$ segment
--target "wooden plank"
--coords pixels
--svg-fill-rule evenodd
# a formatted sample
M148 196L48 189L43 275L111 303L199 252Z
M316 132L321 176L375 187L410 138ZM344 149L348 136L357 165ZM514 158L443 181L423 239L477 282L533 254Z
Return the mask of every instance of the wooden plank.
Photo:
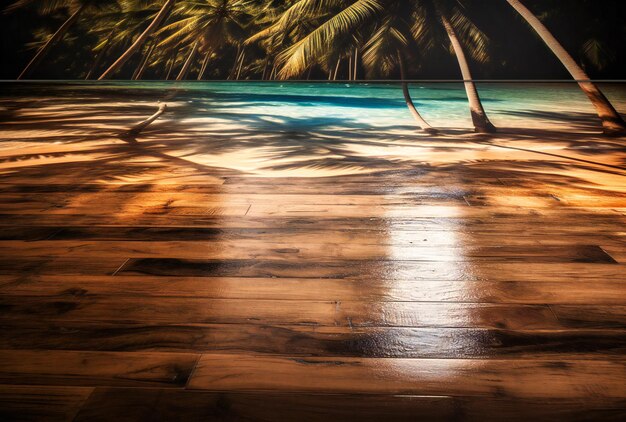
M4 241L9 240L20 240L25 241L44 240L52 237L55 233L59 232L62 228L52 227L39 227L25 226L21 227L17 226L12 226L10 227L0 227L0 240Z
M17 275L24 274L28 275L47 274L103 275L111 275L126 262L127 258L106 258L90 259L78 257L32 257L12 256L0 256L0 275Z
M40 421L61 422L73 420L80 408L94 390L93 388L85 387L43 386L28 386L0 385L0 420L7 421Z
M417 302L368 302L253 300L246 301L223 299L94 297L74 298L46 298L16 296L12 297L0 297L0 306L4 311L0 319L5 320L39 317L51 321L111 321L133 323L206 323L279 325L361 326L453 327L501 328L520 329L558 329L562 327L547 306L459 303Z
M519 194L515 195L503 195L492 191L487 195L464 195L466 201L472 206L520 206L538 208L561 206L591 208L607 208L622 207L626 206L626 197L619 195L597 195L573 194L569 193L557 196L552 194L525 196Z
M609 328L626 327L626 306L608 306L578 305L574 306L570 305L552 305L553 312L563 324L568 327L578 327L583 328L604 327Z
M275 190L271 193L231 193L226 190L210 194L187 192L155 192L148 190L132 192L117 191L85 192L75 193L71 191L67 192L41 193L34 196L30 193L22 194L11 194L0 192L0 202L3 208L22 207L29 209L45 209L55 205L61 205L65 207L88 210L95 210L97 204L107 208L122 205L133 207L146 206L157 206L167 203L168 207L199 207L209 205L232 204L289 204L312 205L347 205L351 206L386 205L448 205L467 206L462 196L455 192L438 192L434 194L418 194L400 195L388 194L375 196L371 195L338 195L321 192L299 195L284 194Z
M207 257L223 260L245 259L276 260L312 259L324 261L341 260L379 260L402 261L452 262L492 262L496 261L509 262L569 262L616 263L614 259L597 245L522 245L462 247L454 246L394 245L392 249L385 245L341 244L330 243L288 244L274 243L262 241L236 242L189 242L179 241L157 242L113 241L64 241L59 240L34 242L16 241L0 241L0 254L7 256L11 254L24 257L51 256L63 256L113 258L121 256L135 258L164 258L203 259Z
M572 216L579 213L594 214L605 216L612 216L619 213L619 209L605 208L564 207L560 208L529 208L510 206L488 207L476 207L448 205L405 205L389 206L381 205L375 206L357 205L277 204L253 204L247 215L254 217L268 216L277 217L293 216L310 217L321 215L332 215L336 217L345 217L352 218L385 216L389 218L433 217L458 217L462 215L469 217L486 217L495 215L499 213L530 216L536 213L547 216L564 215Z
M249 324L161 324L153 322L142 324L114 323L109 322L45 321L0 321L0 348L7 349L128 351L244 353L331 357L420 358L516 359L525 358L535 360L567 359L620 358L626 351L626 331L605 329L597 330L518 330L463 328L349 327L277 326Z
M118 273L119 275L217 277L290 278L317 278L379 280L499 280L521 281L534 280L574 280L590 282L598 280L626 281L626 274L622 265L580 263L520 263L498 262L478 265L458 263L447 265L437 262L381 261L353 261L345 260L332 262L249 260L196 260L153 258L140 258L129 260Z
M81 276L41 275L37 276L0 276L0 294L7 296L85 296L100 295L134 297L182 297L228 299L308 300L343 301L352 300L384 302L393 301L417 301L483 303L620 305L626 304L626 280L610 280L585 283L575 279L560 279L548 282L536 280L517 281L495 280L380 280L374 279L239 278L235 277L115 276Z
M584 213L546 216L534 213L527 215L508 214L501 211L489 216L478 216L462 215L455 217L438 216L405 218L380 216L358 217L335 217L331 215L274 217L189 215L134 214L129 213L111 214L104 219L101 215L69 214L55 214L41 213L37 215L24 215L0 213L0 226L25 225L39 226L70 227L84 226L121 227L137 226L164 227L248 228L273 229L279 228L288 229L324 230L338 232L346 231L351 232L356 229L377 231L387 233L396 233L404 231L450 231L464 233L496 233L507 235L518 233L557 235L598 233L613 235L624 231L626 216L619 213L607 215Z
M455 397L455 403L457 411L455 420L485 422L515 421L526 422L530 420L539 421L559 421L582 422L594 421L613 422L622 421L626 415L626 399L604 399L591 394L583 399L552 399L548 398L526 399L518 399L462 397Z
M403 245L408 246L417 244L433 246L493 246L538 244L553 245L573 245L596 244L604 246L611 244L622 246L626 245L626 231L622 235L616 229L607 234L593 235L587 233L579 235L573 234L564 229L559 232L533 231L524 226L522 234L511 235L512 226L508 225L504 232L477 233L473 230L452 227L447 230L435 228L431 230L396 230L392 227L373 229L348 229L284 228L217 228L195 227L89 227L41 228L50 230L51 234L48 240L115 241L211 241L230 242L236 245L243 242L258 244L281 244L290 243L299 246L305 244L345 244L372 245ZM28 240L16 238L3 240Z
M178 387L185 385L198 359L198 355L193 354L171 353L114 352L30 350L0 350L0 384L25 385L95 386Z
M391 395L319 394L260 392L227 392L181 391L145 389L98 388L78 414L75 422L121 420L125 419L159 421L192 420L301 421L307 422L350 421L360 422L388 420L414 422L417 414L420 421L499 421L504 420L525 422L529 420L586 422L592 420L621 421L626 414L626 401L618 399L613 400L590 398L584 400L566 399L504 399L500 398Z
M420 421L432 421L449 420L455 413L452 399L447 397L335 395L211 392L197 391L169 391L141 389L125 389L99 388L81 410L75 422L90 421L118 420L122 419L160 421L185 420L306 421L312 422L345 421L378 421L382 420L405 421L414 421L417 414Z
M465 396L493 396L517 398L586 398L592 390L595 396L611 398L626 398L623 380L626 376L626 362L622 360L569 360L547 361L517 360L418 359L302 358L216 354L204 354L188 384L188 389L242 391L272 391L352 393L436 395Z

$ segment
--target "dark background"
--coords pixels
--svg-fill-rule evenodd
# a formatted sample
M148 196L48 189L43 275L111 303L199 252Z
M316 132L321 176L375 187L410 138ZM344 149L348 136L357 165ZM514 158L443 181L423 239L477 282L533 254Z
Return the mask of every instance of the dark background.
M523 0L525 4L542 17L545 24L587 71L592 79L626 80L626 0ZM479 79L570 79L569 75L553 55L531 29L504 0L483 0L476 3L482 5L470 9L470 14L490 39L491 62L486 64L473 64L474 78ZM53 32L67 17L67 11L60 11L52 17L42 17L32 12L20 11L8 14L0 12L0 52L2 59L0 79L14 79L34 54L32 42L46 30ZM91 23L82 21L73 28L63 41L55 46L49 57L42 62L33 78L40 79L77 79L84 70L84 65L94 58L89 49L97 40L81 35L81 26ZM412 67L409 77L417 79L459 79L460 75L454 58L442 50L434 54L419 69ZM600 41L610 60L600 68L592 64L583 53L582 46L590 37ZM234 51L225 50L223 61L231 64ZM4 10L11 0L0 0L0 9ZM326 76L313 72L313 78ZM118 78L129 77L123 71Z

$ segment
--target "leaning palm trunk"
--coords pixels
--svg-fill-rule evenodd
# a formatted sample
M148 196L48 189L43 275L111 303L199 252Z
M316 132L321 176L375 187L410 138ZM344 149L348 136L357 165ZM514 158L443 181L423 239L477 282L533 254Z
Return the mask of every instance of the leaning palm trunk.
M237 67L241 58L242 51L241 50L241 45L237 45L237 52L235 56L235 61L228 75L227 79L229 80L233 79L234 76L237 69Z
M437 134L438 130L434 128L429 124L425 120L418 111L415 106L412 100L409 89L409 84L404 80L406 80L405 76L406 72L404 59L400 51L398 51L398 56L400 68L401 78L401 82L405 100L408 108L415 119L418 123L422 130L428 133L433 134Z
M197 53L199 46L199 42L195 42L192 48L188 57L180 71L179 74L176 79L178 81L184 80L186 78L189 71L192 63Z
M138 80L142 79L146 69L149 67L149 62L154 51L156 47L156 43L157 42L153 43L148 53L142 66L136 76L137 81Z
M472 120L476 132L483 133L492 133L496 132L496 128L489 120L481 101L475 84L472 77L468 62L463 49L454 29L446 16L442 14L441 19L449 38L455 53L462 75L469 103Z
M197 80L201 80L203 79L211 57L212 51L211 49L208 49L205 55L200 71L198 75Z
M177 61L178 57L178 51L176 51L172 56L169 63L165 80L169 80L172 73L174 67Z
M261 78L261 80L265 80L266 78L267 69L269 66L269 57L267 57L265 61Z
M333 76L333 80L336 81L337 79L338 74L341 62L341 58L342 57L338 58L336 66L334 72Z
M113 36L113 30L107 38L107 40L105 45L97 56L85 78L85 80L89 80L96 70L98 69L104 58L107 55L112 44L111 40Z
M352 79L353 60L353 56L351 52L350 53L348 63L348 81L351 81Z
M111 76L121 68L141 47L152 34L159 28L161 24L169 14L174 5L176 0L166 0L158 13L150 24L131 46L100 76L99 80L105 79Z
M245 58L245 52L242 52L242 56L239 65L236 77L236 80L239 80L240 78L241 73Z
M78 19L87 5L84 4L78 8L48 40L38 51L31 61L28 64L17 78L19 80L23 79L30 75L33 70L50 51L54 44L61 39L62 39L69 29Z
M132 80L140 80L143 75L156 45L154 40L149 47L136 70L132 76Z
M537 33L562 63L577 82L582 90L588 97L596 109L598 115L601 120L605 134L610 135L622 135L626 133L626 124L622 118L610 102L596 85L591 81L586 73L576 62L540 20L527 8L518 0L507 0L510 5L518 12Z

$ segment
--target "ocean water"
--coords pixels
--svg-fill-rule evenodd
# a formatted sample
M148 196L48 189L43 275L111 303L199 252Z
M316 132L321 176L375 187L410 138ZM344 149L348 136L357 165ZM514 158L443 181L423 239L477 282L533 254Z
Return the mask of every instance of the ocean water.
M173 106L170 111L180 119L202 118L225 123L281 125L288 129L305 128L309 130L319 127L328 128L356 129L366 127L391 129L414 128L414 122L406 106L400 85L396 83L251 82L134 82L108 81L104 82L70 82L0 83L0 101L16 97L59 96L67 97L69 102L74 98L93 98L94 102L104 97L109 101L155 102L162 99ZM575 83L479 83L478 88L486 111L496 126L516 128L550 128L567 126L581 129L592 128L598 124L593 107ZM471 129L471 120L463 83L431 83L411 83L411 93L415 104L426 120L436 127ZM607 96L621 113L626 113L626 84L600 84Z

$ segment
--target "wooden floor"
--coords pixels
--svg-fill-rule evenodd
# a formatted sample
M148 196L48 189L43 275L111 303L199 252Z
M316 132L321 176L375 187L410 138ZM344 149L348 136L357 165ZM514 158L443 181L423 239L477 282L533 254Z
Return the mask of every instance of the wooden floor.
M385 166L333 167L337 174L286 177L194 164L192 155L165 157L157 133L145 139L145 151L133 152L117 139L108 150L97 148L55 155L53 145L21 145L2 150L0 186L0 420L290 421L543 420L624 420L626 416L626 174L623 170L624 150L615 142L580 152L569 143L554 143L546 153L522 152L469 140L450 148L450 156L462 149L476 159L444 163L439 150L436 165L417 153L418 161L389 160Z

